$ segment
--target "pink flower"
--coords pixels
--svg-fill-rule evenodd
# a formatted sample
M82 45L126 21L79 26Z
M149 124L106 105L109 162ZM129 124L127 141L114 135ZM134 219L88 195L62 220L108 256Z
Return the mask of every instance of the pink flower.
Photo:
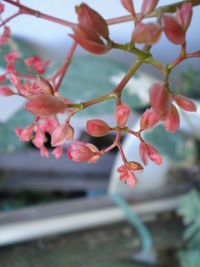
M6 74L2 74L1 76L0 74L0 83L2 83L6 82L7 78L6 79Z
M100 152L99 151L94 145L86 143L86 144L82 142L76 141L77 142L73 142L68 150L68 157L72 160L76 162L83 162L87 161L90 163L94 163L98 160L100 156Z
M18 55L16 50L12 51L5 55L4 57L7 63L12 64L13 64L17 61Z
M153 44L157 43L161 36L162 30L161 26L157 23L151 23L153 22L147 23L139 22L136 26L134 30L132 35L132 39L133 43L138 43Z
M0 95L5 96L11 96L15 94L9 87L5 86L0 86Z
M43 118L40 123L39 126L42 132L46 132L50 134L50 136L58 125L58 123L56 119L54 118Z
M97 137L101 137L107 135L110 129L109 125L105 122L103 120L97 119L94 119L87 121L86 128L87 133L91 135L92 136Z
M124 103L123 103L119 105L118 105L115 111L115 118L118 126L120 127L124 127L126 124L128 120L130 113L130 109L128 105Z
M159 118L155 111L152 109L146 109L146 110L142 115L140 121L140 129L151 129L155 127L158 123L159 122Z
M140 157L142 161L145 164L143 165L147 165L148 161L148 158L150 158L154 163L158 165L162 164L162 159L160 155L159 155L157 151L153 146L148 143L144 142L141 142L139 147L139 151Z
M177 9L176 16L176 18L180 25L182 25L182 27L184 30L185 31L187 30L190 24L192 17L193 10L192 8L192 4L190 3L184 3L181 7L180 9Z
M11 73L10 72L9 79L10 77L10 81L15 88L19 91L21 86L20 83L19 79L18 78L15 74Z
M46 140L45 135L40 129L37 125L36 130L36 134L32 142L37 148L41 148Z
M40 153L42 157L44 157L49 158L49 154L48 151L45 146L42 146L40 149Z
M55 157L56 159L60 158L63 154L63 150L62 146L59 146L55 148L52 153Z
M176 95L175 94L174 99L180 108L181 108L187 111L194 112L196 111L196 106L194 102L189 98L185 96L181 95Z
M25 142L29 142L31 140L33 131L34 129L34 125L30 125L28 126L24 129L20 128L15 128L14 130L17 136L19 137L20 141Z
M26 108L29 112L39 116L48 116L55 115L64 111L66 107L66 104L59 98L55 96L39 94L40 95L36 95L30 98L26 105Z
M136 14L135 13L134 5L132 0L121 0L121 3L126 10L132 14Z
M171 96L168 89L163 84L159 83L154 83L150 89L150 102L153 109L161 119L165 119L168 115L170 109L171 101L172 101Z
M117 170L120 174L120 180L126 183L130 186L134 186L137 182L137 180L135 176L134 172L139 172L143 170L143 168L139 163L131 161L132 162L125 162L123 166L122 164Z
M46 67L49 65L50 61L46 61L46 62L41 60L41 58L37 56L34 57L26 58L24 61L27 67L30 69L31 65L35 71L39 74L43 74L46 70Z
M143 0L142 8L141 12L141 16L143 17L147 15L153 11L157 5L159 0Z
M175 132L179 129L180 121L178 112L175 106L173 105L171 105L169 113L167 117L164 121L164 126L167 131L171 132Z
M10 34L10 28L6 26L5 25L3 33L0 38L0 48L7 42L10 37L11 32Z
M63 144L67 141L66 140L72 141L73 139L74 133L74 129L67 123L62 124L64 125L60 125L56 127L52 134L51 139L51 144L53 147L62 145Z

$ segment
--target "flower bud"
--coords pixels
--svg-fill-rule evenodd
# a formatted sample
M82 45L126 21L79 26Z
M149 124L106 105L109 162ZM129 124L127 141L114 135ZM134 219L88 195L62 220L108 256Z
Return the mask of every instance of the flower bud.
M140 172L144 169L143 168L138 162L132 161L128 161L124 163L124 167L125 165L127 169L132 172Z
M179 106L181 108L187 111L194 112L197 110L196 107L195 103L189 98L182 95L178 95L174 96L174 99Z
M59 146L55 148L52 153L55 157L57 159L59 159L63 154L63 150L62 146Z
M183 44L185 40L185 32L182 26L180 25L175 17L171 15L163 15L164 28L163 28L166 35L169 40L173 43L179 45L179 44Z
M2 74L1 76L0 74L0 83L2 83L6 82L7 79L6 74Z
M64 112L66 107L66 104L59 98L55 96L53 96L38 94L40 95L36 95L30 98L25 107L31 113L38 116L50 116L55 115L58 113Z
M76 6L76 11L78 15L78 19L79 25L87 30L92 31L105 38L106 39L108 39L109 33L108 26L106 22L101 15L94 10L90 8L87 4L83 3L79 6Z
M95 120L91 120L87 121L86 128L87 133L91 135L92 136L97 137L101 137L107 135L110 129L110 128L107 123L106 124L103 120L97 119L93 119Z
M72 35L70 34L71 37L82 47L89 52L93 53L98 55L106 53L111 49L111 46L107 44L104 43L97 33L84 28L78 25L79 26L77 26L73 28L74 34Z
M177 110L175 106L173 105L171 105L169 113L167 117L164 121L164 126L167 131L172 132L176 132L178 129L180 125L179 115Z
M121 3L126 10L132 14L136 14L135 13L134 5L132 0L121 0Z
M146 165L148 164L148 158L152 160L154 163L158 165L162 164L162 160L161 156L160 156L155 148L151 145L149 143L141 142L139 148L139 154L141 159L145 166Z
M185 32L187 30L190 24L192 17L193 10L192 9L192 4L190 3L184 3L180 9L177 9L176 16L177 20L180 25L182 25L182 26Z
M62 145L64 144L66 140L72 141L73 140L74 132L73 128L67 123L60 125L57 127L55 129L52 134L51 139L51 144L53 147Z
M170 107L171 103L171 97L169 92L167 88L163 86L164 85L160 83L156 83L154 84L153 84L150 90L150 102L152 107L157 114L162 119L166 118L169 112Z
M9 87L5 86L1 86L0 89L0 95L5 96L11 96L15 94Z
M5 61L10 64L13 64L17 61L18 55L16 50L10 52L4 56Z
M134 30L132 35L132 39L133 43L140 43L151 44L155 44L159 40L161 36L162 30L161 26L157 23L143 23L141 22L137 24Z
M153 109L146 109L146 110L142 115L140 121L140 129L151 129L155 127L159 121L159 117Z
M42 76L38 76L38 80L41 91L45 93L43 94L53 95L54 91L52 86L49 81L48 81L44 78Z
M123 103L119 105L118 105L115 111L115 118L118 126L120 127L124 127L126 124L128 120L130 113L130 109L128 105L124 103Z
M141 12L141 16L143 17L147 15L153 11L157 5L158 4L158 0L143 0L143 2Z

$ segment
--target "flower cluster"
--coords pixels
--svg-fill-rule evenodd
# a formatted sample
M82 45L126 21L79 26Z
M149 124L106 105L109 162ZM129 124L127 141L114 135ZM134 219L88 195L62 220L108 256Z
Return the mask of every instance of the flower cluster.
M15 127L15 133L22 142L31 142L39 149L42 156L49 157L49 152L46 146L47 134L51 137L52 154L57 158L61 157L66 149L68 157L75 162L84 162L95 163L102 156L115 148L119 150L123 163L118 169L121 181L133 187L137 181L135 173L144 169L140 163L132 161L127 161L121 143L122 134L131 134L140 140L139 151L140 158L143 165L148 165L148 159L158 165L162 164L162 159L155 147L145 141L142 135L144 131L153 129L159 124L163 124L167 131L174 132L178 130L180 122L178 107L186 111L192 112L196 111L195 103L186 96L174 94L170 87L169 78L172 71L177 65L188 58L200 58L200 51L187 53L187 31L191 23L193 12L193 6L198 4L195 0L179 2L171 5L158 7L159 0L142 0L140 13L136 13L133 0L121 0L122 7L130 14L127 16L106 20L96 11L84 3L75 7L78 23L68 22L37 11L21 4L20 0L16 1L10 0L3 0L5 4L10 4L18 8L18 12L3 20L5 5L0 2L0 26L2 30L0 38L0 48L11 39L11 33L8 22L18 16L25 14L34 16L64 25L71 28L72 32L70 36L73 40L72 46L63 64L52 77L43 77L50 62L49 60L43 60L37 55L23 59L28 74L21 73L15 68L18 60L18 52L14 50L5 55L6 68L5 72L0 74L0 95L5 96L17 95L26 99L25 109L34 115L34 121L24 129ZM105 95L80 103L73 103L61 96L58 91L75 52L77 45L79 45L88 52L98 55L106 54L112 49L119 49L135 55L136 59L130 69L117 86ZM160 71L163 77L163 81L152 85L150 89L150 101L151 107L141 114L139 131L133 131L126 125L131 114L130 106L122 102L123 90L130 79L143 63L150 64ZM110 125L102 119L96 118L88 120L86 124L86 132L93 137L107 136L111 131L115 137L113 143L105 149L100 150L92 144L74 141L74 129L71 123L71 118L78 112L91 106L115 98L116 106L114 114L115 121L114 125ZM161 39L163 33L171 43L180 46L180 55L170 64L165 64L156 60L151 53L151 47ZM119 44L112 40L109 33L110 24L122 23L128 20L133 21L134 27L131 34L129 43ZM60 113L66 115L65 121L60 123L58 117ZM143 48L137 47L137 44L144 44ZM152 17L151 21L145 20Z

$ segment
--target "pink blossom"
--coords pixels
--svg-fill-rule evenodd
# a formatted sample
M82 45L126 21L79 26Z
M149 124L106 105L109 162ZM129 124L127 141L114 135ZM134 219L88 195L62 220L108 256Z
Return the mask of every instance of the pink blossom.
M36 56L34 57L26 58L24 61L27 67L30 68L32 66L35 71L39 74L43 74L46 70L46 67L49 65L50 61L45 61L47 62L42 61L40 57Z
M40 129L37 125L36 130L36 134L32 142L37 148L41 148L46 140L45 135Z
M181 95L176 95L175 94L174 99L179 106L181 108L187 111L194 112L195 112L197 108L196 107L195 103L189 98L185 96Z
M89 163L93 163L97 161L99 158L99 151L94 145L77 141L76 141L74 142L73 142L68 150L68 155L70 159L76 162L83 162L88 161Z
M5 86L0 86L0 95L5 96L11 96L15 94L9 87Z
M7 63L12 64L13 64L17 61L18 55L16 50L12 51L5 55L4 57Z
M7 79L6 74L2 74L1 76L0 74L0 83L2 83L6 82Z
M66 140L72 141L73 139L74 133L74 129L67 123L62 124L64 125L60 125L56 127L52 134L51 139L51 144L53 147L62 145L63 144L67 141Z
M5 25L3 33L0 38L0 48L7 42L10 37L10 28L6 26Z
M48 151L45 146L42 146L40 149L40 153L42 157L44 157L49 158L49 154Z
M54 118L43 118L40 123L39 126L42 132L46 132L50 134L52 134L55 129L58 125L58 121Z
M55 148L52 153L55 157L56 159L60 158L63 154L63 150L62 146L59 146Z
M171 105L169 113L167 117L164 121L164 126L167 131L172 132L176 132L178 130L180 123L179 115L177 110L175 106L173 105Z
M115 118L118 126L120 127L124 127L126 124L130 115L130 109L128 105L124 103L121 104L116 107L115 114Z
M103 120L97 119L91 119L93 120L88 120L86 125L86 129L87 133L91 135L92 136L97 137L101 137L107 135L110 129L109 125L105 122Z
M143 165L147 165L148 161L148 158L150 158L154 163L158 165L162 164L162 159L160 155L159 155L157 151L153 146L148 143L144 142L141 142L139 147L139 151L140 157L142 161L145 164Z
M10 79L10 81L15 88L17 88L18 91L20 88L20 81L16 75L12 73L11 73L9 77Z
M120 180L126 183L130 186L134 186L137 182L137 180L135 176L134 172L142 171L143 169L143 168L138 162L134 162L133 161L129 162L125 162L123 166L122 164L117 170L120 174Z
M24 129L20 128L16 128L14 129L17 136L19 137L20 141L25 142L29 142L31 140L33 131L34 129L34 125L30 125L28 126Z
M140 129L151 129L155 127L158 123L159 122L159 118L156 112L152 109L146 109L146 110L142 115L140 121Z

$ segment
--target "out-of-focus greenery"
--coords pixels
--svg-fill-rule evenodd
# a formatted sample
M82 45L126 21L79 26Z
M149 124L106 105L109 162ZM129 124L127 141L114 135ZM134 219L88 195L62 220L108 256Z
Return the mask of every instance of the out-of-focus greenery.
M196 191L193 190L187 194L181 199L180 206L178 212L178 214L182 216L183 218L183 222L186 228L185 232L184 233L183 240L185 243L185 249L181 250L178 255L180 260L181 264L182 267L199 267L200 265L200 194Z
M188 66L187 71L180 74L180 76L177 85L175 89L175 93L180 93L186 96L188 96L192 98L200 99L200 70L198 69L196 69L192 66Z

